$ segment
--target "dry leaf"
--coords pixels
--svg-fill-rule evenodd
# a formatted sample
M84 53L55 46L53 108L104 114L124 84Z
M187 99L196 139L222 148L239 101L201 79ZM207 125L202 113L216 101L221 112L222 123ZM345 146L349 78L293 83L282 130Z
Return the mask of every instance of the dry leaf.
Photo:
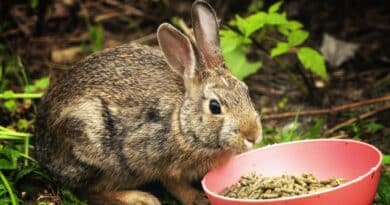
M53 50L51 54L51 58L53 62L58 63L64 63L73 61L81 51L81 48L79 47L71 47L69 48L57 50Z
M326 60L331 66L336 67L340 66L341 64L354 57L354 56L356 52L359 47L359 45L354 43L351 43L337 39L329 34L325 33L323 37L322 45L321 46L320 50L321 52L324 56Z

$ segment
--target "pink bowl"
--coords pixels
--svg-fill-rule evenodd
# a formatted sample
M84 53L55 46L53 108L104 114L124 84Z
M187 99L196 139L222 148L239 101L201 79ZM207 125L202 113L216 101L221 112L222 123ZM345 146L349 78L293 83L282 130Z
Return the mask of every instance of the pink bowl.
M376 191L380 176L380 170L382 158L381 152L373 146L362 142L351 140L323 139L316 140L306 140L273 145L244 153L235 157L226 164L213 170L206 174L202 181L202 185L212 205L251 205L255 204L260 205L371 205L375 196ZM228 198L218 195L224 188L233 184L238 181L241 176L251 172L255 172L267 176L275 176L285 174L301 174L306 172L312 173L320 179L327 179L331 177L341 177L348 180L348 182L337 187L311 194L285 198L261 200L237 199Z

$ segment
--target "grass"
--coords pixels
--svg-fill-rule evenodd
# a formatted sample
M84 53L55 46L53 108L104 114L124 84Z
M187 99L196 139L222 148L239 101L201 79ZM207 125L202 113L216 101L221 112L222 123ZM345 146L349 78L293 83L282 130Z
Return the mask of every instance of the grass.
M390 172L384 172L381 177L381 179L379 183L375 205L390 205Z

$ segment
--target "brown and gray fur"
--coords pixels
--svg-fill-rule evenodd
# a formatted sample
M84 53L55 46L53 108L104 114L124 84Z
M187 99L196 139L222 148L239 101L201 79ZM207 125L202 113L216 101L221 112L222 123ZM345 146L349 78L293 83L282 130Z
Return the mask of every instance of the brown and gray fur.
M184 204L206 204L207 200L201 192L191 187L191 182L202 177L209 169L224 163L233 155L247 150L248 146L261 138L261 127L259 117L252 105L246 85L234 77L224 65L219 45L218 27L214 11L208 4L202 1L196 1L193 6L192 13L194 31L197 42L195 48L190 42L187 37L166 22L159 27L157 34L161 51L147 46L128 44L95 53L73 66L65 76L51 85L40 105L37 120L36 157L60 183L84 194L90 199L92 204L159 204L158 200L150 194L135 190L139 186L150 181L159 181L176 197ZM209 104L211 99L217 100L221 106L222 114L211 114Z

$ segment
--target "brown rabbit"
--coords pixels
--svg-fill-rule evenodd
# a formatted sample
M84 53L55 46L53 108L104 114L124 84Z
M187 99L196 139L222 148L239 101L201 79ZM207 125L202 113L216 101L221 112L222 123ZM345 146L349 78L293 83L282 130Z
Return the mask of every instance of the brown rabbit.
M169 24L165 23L158 28L157 35L161 51L150 47L138 45L124 45L95 53L73 66L63 78L53 83L41 101L37 119L36 157L40 162L60 183L86 195L92 204L161 204L153 195L135 189L141 185L153 181L158 181L184 204L208 204L204 194L190 185L192 181L200 178L210 169L225 162L233 155L247 150L248 146L261 140L261 127L259 117L250 99L247 86L232 75L224 64L220 49L218 26L215 13L208 3L196 0L192 8L193 26L197 44L195 50L188 38Z

